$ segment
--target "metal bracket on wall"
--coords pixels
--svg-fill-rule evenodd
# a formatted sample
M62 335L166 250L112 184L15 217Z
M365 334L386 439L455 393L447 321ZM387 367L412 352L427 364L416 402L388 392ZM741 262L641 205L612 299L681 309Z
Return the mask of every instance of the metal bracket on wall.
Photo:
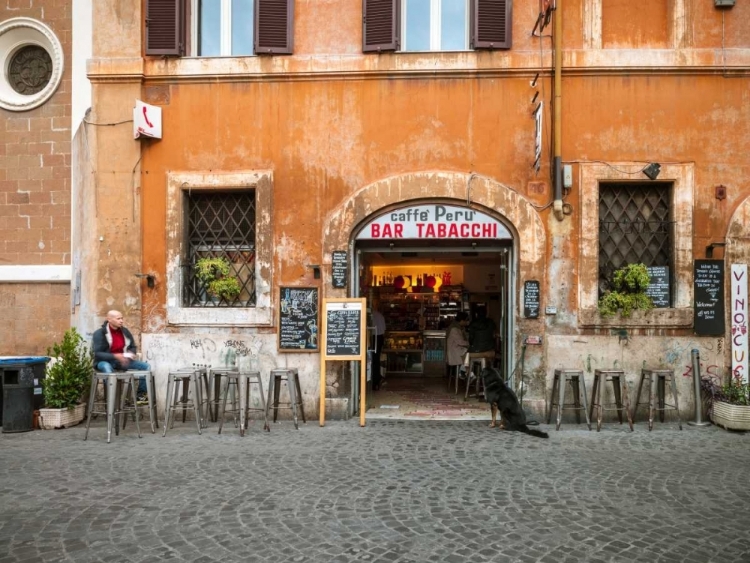
M713 258L713 249L716 247L723 247L727 246L725 242L716 242L710 244L706 246L706 258L709 259Z

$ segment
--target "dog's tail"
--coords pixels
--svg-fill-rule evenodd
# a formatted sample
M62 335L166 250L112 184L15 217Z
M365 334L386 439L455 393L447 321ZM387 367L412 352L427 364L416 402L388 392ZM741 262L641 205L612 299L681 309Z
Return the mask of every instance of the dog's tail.
M542 431L528 428L528 426L524 425L519 427L519 431L536 437L543 438L549 438L548 434Z

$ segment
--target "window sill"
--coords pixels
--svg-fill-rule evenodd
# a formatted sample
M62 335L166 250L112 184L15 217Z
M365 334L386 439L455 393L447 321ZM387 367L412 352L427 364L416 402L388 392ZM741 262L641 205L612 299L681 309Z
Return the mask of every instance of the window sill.
M189 326L241 326L245 327L254 326L271 326L272 316L270 307L239 308L193 307L181 307L167 306L167 319L169 325L178 326L182 325Z
M603 318L597 309L580 309L578 327L587 328L616 327L651 328L689 328L693 326L693 308L656 308L649 311L633 311L629 317L615 316Z

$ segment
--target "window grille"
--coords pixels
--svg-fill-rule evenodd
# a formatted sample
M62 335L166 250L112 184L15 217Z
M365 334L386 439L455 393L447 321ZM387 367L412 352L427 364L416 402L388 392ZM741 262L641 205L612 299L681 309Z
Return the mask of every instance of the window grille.
M256 303L255 278L255 234L256 223L255 190L234 190L230 192L185 192L187 203L187 242L188 252L184 266L184 278L183 307L253 307ZM230 264L230 275L235 276L239 282L241 290L237 298L231 301L223 298L212 297L207 292L207 285L202 283L195 273L196 262L202 258L219 258L224 257Z
M648 266L668 266L673 272L673 222L671 216L671 197L672 187L670 183L648 182L650 183L600 183L599 190L599 295L603 295L605 291L614 289L613 278L615 270L632 263L642 263Z

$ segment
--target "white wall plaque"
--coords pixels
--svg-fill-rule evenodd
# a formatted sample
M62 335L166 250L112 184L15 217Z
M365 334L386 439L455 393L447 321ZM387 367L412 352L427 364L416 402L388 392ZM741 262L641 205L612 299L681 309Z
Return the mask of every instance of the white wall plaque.
M731 264L731 290L730 301L731 323L732 353L732 372L734 376L741 379L743 383L748 383L748 300L747 264Z

